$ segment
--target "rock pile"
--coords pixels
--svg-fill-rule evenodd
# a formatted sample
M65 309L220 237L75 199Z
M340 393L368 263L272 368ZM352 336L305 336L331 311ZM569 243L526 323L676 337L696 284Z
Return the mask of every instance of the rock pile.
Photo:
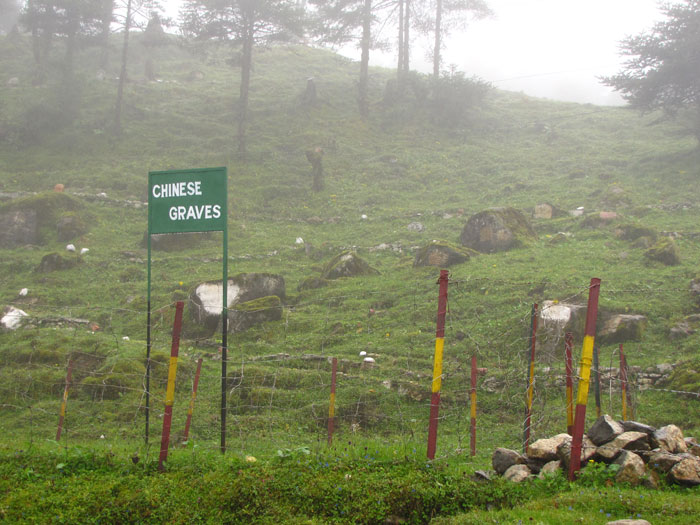
M581 468L592 463L616 464L617 468L616 481L637 485L641 483L654 488L664 475L669 482L686 486L700 486L700 444L692 437L685 438L680 428L672 424L657 429L636 421L616 421L604 414L593 424L583 439L581 454ZM522 481L536 475L542 477L560 470L568 471L571 455L572 436L566 434L559 434L550 438L537 440L529 446L525 455L505 448L497 448L492 455L492 468L501 476L515 482Z

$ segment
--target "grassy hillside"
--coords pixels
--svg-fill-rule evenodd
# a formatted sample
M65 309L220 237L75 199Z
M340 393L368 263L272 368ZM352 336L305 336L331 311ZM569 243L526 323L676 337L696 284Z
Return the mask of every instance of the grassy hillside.
M42 274L36 270L45 254L66 251L55 235L55 216L45 212L44 237L36 245L0 250L0 306L14 305L30 315L23 329L0 334L0 401L4 431L0 439L4 456L29 447L41 458L22 467L39 471L38 463L82 450L145 459L132 468L134 475L151 475L163 405L174 304L200 282L221 276L221 234L215 233L176 251L156 251L153 256L154 370L150 448L143 445L146 297L146 188L148 171L227 165L229 177L229 272L273 272L284 276L288 295L281 319L229 337L228 444L234 466L248 455L272 466L286 457L304 464L375 459L384 465L401 460L424 467L439 268L413 268L415 251L434 238L456 243L468 216L492 206L514 206L530 216L535 205L546 202L566 211L582 206L594 219L600 211L617 211L619 218L603 225L587 216L532 220L539 239L523 249L477 256L451 269L438 455L450 477L489 467L493 446L521 447L531 304L549 299L585 304L590 277L601 277L601 310L645 314L649 324L641 340L624 344L629 364L641 367L697 360L698 332L672 341L668 331L698 308L688 290L700 257L699 151L676 125L624 109L555 102L494 90L461 114L459 98L438 105L419 95L427 80L415 77L416 88L392 103L384 97L391 70L371 70L371 118L360 120L355 99L356 64L325 50L302 47L259 48L254 59L248 157L235 155L237 69L227 62L235 54L228 48L177 42L151 51L159 81L147 82L143 74L146 51L135 39L125 100L124 133L116 138L109 130L116 90L116 52L103 80L98 80L98 51L84 49L76 77L67 88L52 69L39 84L27 39L0 39L0 188L7 207L32 205L50 211L54 184L61 183L88 231L70 242L89 251L71 268ZM191 329L182 342L173 430L183 427L197 358L205 358L189 443L171 453L178 477L216 453L219 439L220 363L216 338L195 339ZM699 397L669 390L697 390L697 378L690 372L676 383L635 393L636 419L655 425L676 423L690 435L700 435ZM565 429L564 390L556 376L563 372L562 347L537 362L533 437L542 437ZM324 289L297 291L298 285L346 248L356 250L380 275L336 280ZM643 248L614 234L623 225L648 228L662 236L673 232L682 260L674 267L647 260ZM476 458L468 457L468 360L474 352L488 373L479 379L479 444ZM336 446L325 451L331 357L339 357ZM75 366L61 446L52 442L69 358ZM325 190L314 193L305 149L324 147ZM604 387L603 409L620 418L619 394ZM301 100L308 76L316 80L319 102L306 107ZM600 346L602 366L616 366L616 344ZM360 350L376 358L376 367L361 366ZM423 233L407 229L411 222L423 223ZM569 233L559 245L551 242L558 232ZM27 481L38 485L48 478L27 476ZM299 236L312 246L295 244Z

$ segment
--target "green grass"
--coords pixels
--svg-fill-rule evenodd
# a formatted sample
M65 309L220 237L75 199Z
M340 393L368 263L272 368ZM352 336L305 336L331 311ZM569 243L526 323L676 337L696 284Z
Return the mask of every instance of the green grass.
M13 304L30 314L30 326L0 336L0 404L3 418L2 453L10 466L3 470L0 515L11 520L76 520L77 508L90 509L107 499L117 513L103 520L185 521L303 520L376 522L396 513L418 523L439 515L458 523L485 521L563 523L629 516L634 501L643 517L662 524L676 510L687 517L697 513L692 493L664 488L657 503L642 489L596 490L561 483L482 487L466 481L475 469L488 469L494 446L520 449L531 304L548 298L585 304L590 277L602 278L600 311L641 313L650 321L641 341L624 343L629 364L639 367L696 360L700 332L678 340L669 339L669 329L698 308L687 289L700 259L698 149L672 121L652 125L659 115L640 116L626 109L553 102L492 90L464 121L444 129L414 94L390 106L381 101L390 70L372 69L370 119L359 119L353 89L358 65L327 51L296 46L261 49L255 54L248 158L235 155L237 70L226 64L231 49L181 42L153 51L157 73L164 82L148 83L143 76L143 53L133 53L127 86L123 136L115 137L108 131L117 83L96 80L98 51L84 49L75 92L55 90L58 80L27 90L33 71L28 41L1 38L1 70L19 78L23 87L0 92L0 192L27 192L27 200L45 202L42 245L1 250L0 305ZM177 251L153 252L153 367L150 449L143 446L146 283L145 247L147 171L227 165L229 171L229 272L269 272L284 275L288 297L280 320L229 337L227 457L219 458L220 363L216 339L182 339L173 424L175 449L166 476L152 472L163 407L174 304L202 281L221 278L221 234L215 233ZM438 460L445 470L437 477L424 463L437 297L437 268L412 268L416 251L435 238L456 244L467 217L491 206L513 206L527 213L544 201L566 211L584 205L587 212L616 211L622 218L594 228L572 216L532 221L539 238L524 249L478 256L451 268ZM533 438L561 432L565 426L562 348L537 361ZM688 435L700 435L699 398L661 390L636 391L636 418L652 425L678 423ZM34 271L45 254L65 250L55 236L53 221L64 212L77 213L91 229L71 243L91 249L74 268L46 274ZM677 231L682 264L667 267L644 258L644 249L616 234L617 227L631 224L659 234ZM351 248L381 274L334 281L321 289L296 291L305 278L318 277L331 258ZM478 456L468 457L468 360L474 352L488 373L479 379ZM270 476L284 481L256 508L231 509L227 485L240 469L245 474L235 490L262 492ZM325 447L331 357L339 357L335 448ZM78 99L81 107L56 129L31 119L34 106L67 108ZM205 361L188 444L180 445L197 357ZM61 445L52 444L68 361L72 356L75 363ZM314 194L305 149L324 146L325 190ZM349 501L325 497L346 472L358 480L358 493ZM698 384L688 364L664 388L694 392ZM320 101L316 107L303 108L299 101L309 75L316 79ZM603 409L620 418L619 392L604 390ZM601 364L616 366L616 345L601 346ZM65 184L69 205L48 194L56 183ZM287 484L296 478L320 480L293 493ZM476 493L473 501L445 495L454 487ZM227 515L193 514L203 508L199 498ZM375 367L361 366L361 350L375 357ZM402 487L415 483L419 499L406 498ZM327 476L314 461L340 465ZM382 504L365 500L379 489L386 498ZM203 487L187 486L193 474L205 478ZM415 220L426 226L423 234L406 229ZM367 466L364 446L382 466ZM571 233L562 244L550 243L558 232ZM100 326L66 322L65 318L83 318ZM55 468L85 460L85 469ZM384 479L395 479L400 488L381 488ZM116 57L107 69L108 78L117 75ZM347 504L344 515L333 514L335 503ZM202 71L204 80L189 80L191 71ZM297 236L313 245L308 256ZM259 458L255 465L244 463L246 454ZM262 358L287 353L288 359Z

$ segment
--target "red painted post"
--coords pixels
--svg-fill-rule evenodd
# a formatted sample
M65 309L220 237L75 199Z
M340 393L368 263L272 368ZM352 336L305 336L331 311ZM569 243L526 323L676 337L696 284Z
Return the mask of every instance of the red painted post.
M573 482L580 467L582 440L584 432L586 411L590 382L590 376L595 337L598 308L598 302L601 279L593 278L590 283L587 309L587 313L580 367L580 378L578 384L577 400L575 412L574 431L572 438L571 455L569 469L569 480Z
M164 471L164 464L167 460L172 418L172 413L174 398L175 384L180 337L182 325L182 316L184 303L181 301L176 302L176 309L172 335L171 353L168 376L163 423L158 470Z
M332 439L334 431L335 409L336 382L337 366L337 358L333 357L332 362L331 387L329 408L328 427L328 445L330 446L332 443Z
M431 398L429 422L427 455L428 459L434 459L436 448L441 386L445 327L445 321L447 306L448 274L448 270L441 270L438 282L439 286L439 291L437 321L433 376L431 391Z
M470 451L472 456L476 456L476 419L477 397L476 389L477 371L477 361L475 353L471 359L471 369L470 412Z
M188 441L189 431L197 393L203 358L199 358L197 362L197 368L195 373L195 377L193 385L191 398L190 403L188 410L185 427L183 441Z
M64 391L61 405L60 409L58 425L56 436L56 441L59 441L62 433L63 426L70 383L71 383L72 375L73 360L71 357L69 360Z
M573 361L572 357L573 333L569 332L565 336L565 352L566 374L566 386L567 418L567 433L573 436L574 418L573 391Z
M534 372L535 360L536 338L537 325L538 305L534 302L531 312L531 321L530 344L528 375L528 385L526 399L526 417L524 425L523 440L523 453L527 453L527 448L529 444L531 425L531 419L532 405L534 390Z

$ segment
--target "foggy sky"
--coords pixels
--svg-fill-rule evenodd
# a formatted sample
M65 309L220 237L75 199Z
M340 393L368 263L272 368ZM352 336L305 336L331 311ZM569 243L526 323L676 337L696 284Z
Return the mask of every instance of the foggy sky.
M623 104L622 99L608 88L600 84L596 77L613 74L620 69L619 43L623 38L645 31L662 18L655 0L486 0L496 16L492 19L475 21L459 33L455 32L447 39L443 57L443 66L455 65L469 76L475 75L493 83L497 88L524 92L530 95L560 100L601 104ZM432 71L428 50L433 46L429 40L417 37L414 32L415 37L411 68L427 73ZM371 64L395 68L396 61L395 52L381 53L374 51L370 57ZM169 15L176 18L181 0L163 0ZM360 53L354 48L344 48L343 53L358 59ZM394 39L394 34L382 34L385 39Z

